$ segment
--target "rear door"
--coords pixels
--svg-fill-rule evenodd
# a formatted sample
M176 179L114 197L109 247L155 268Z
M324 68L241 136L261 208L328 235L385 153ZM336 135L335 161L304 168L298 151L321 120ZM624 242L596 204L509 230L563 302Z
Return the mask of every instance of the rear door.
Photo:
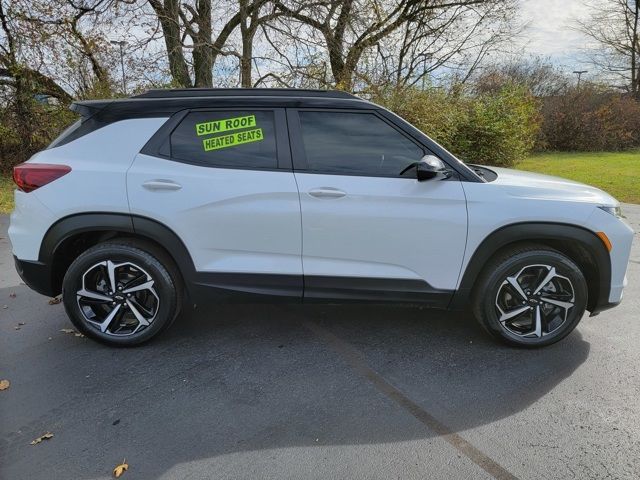
M439 306L446 306L456 286L466 243L467 218L465 196L460 182L455 176L443 176L427 181L417 182L414 169L400 176L403 169L429 152L417 141L376 111L322 110L301 109L288 111L295 174L300 192L303 235L303 264L305 279L305 297L337 297L378 300L421 301Z
M182 239L192 258L198 273L198 283L231 291L292 296L302 296L301 229L298 193L292 170L284 109L244 108L238 109L209 109L184 112L174 115L137 156L126 177L131 213L154 219L169 227Z

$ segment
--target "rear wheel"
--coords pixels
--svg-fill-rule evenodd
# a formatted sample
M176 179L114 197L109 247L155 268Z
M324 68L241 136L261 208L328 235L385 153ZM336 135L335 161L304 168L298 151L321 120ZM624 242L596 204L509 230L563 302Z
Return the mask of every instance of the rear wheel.
M585 311L588 291L583 273L573 261L558 251L542 246L524 246L505 251L488 263L475 288L473 303L475 315L488 332L508 344L525 347L539 347L557 342L570 333L578 324Z
M63 299L66 311L72 322L80 332L103 343L119 346L136 345L147 341L171 324L178 312L181 288L179 277L170 263L157 252L151 253L133 244L117 242L107 242L93 247L81 254L70 266L63 281Z

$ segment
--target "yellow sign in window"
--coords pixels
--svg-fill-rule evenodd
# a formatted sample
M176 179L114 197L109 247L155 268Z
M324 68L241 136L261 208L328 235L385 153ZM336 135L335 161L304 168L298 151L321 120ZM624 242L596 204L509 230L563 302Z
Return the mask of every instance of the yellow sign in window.
M232 147L238 145L261 141L263 140L263 132L261 128L260 128L224 135L208 138L203 140L203 146L205 151L215 150Z
M255 115L247 115L249 116L244 116L218 120L214 121L199 123L195 125L197 136L215 134L230 131L256 127L256 120Z

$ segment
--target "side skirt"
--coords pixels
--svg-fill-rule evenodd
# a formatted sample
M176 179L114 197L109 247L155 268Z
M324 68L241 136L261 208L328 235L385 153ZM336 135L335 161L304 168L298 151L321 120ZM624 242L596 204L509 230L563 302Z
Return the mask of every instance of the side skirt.
M320 276L303 276L292 275L198 272L191 288L197 303L206 303L210 301L271 303L276 302L290 302L321 303L329 302L340 303L354 302L361 303L394 303L421 304L436 308L447 308L455 291L436 289L421 280Z
M304 276L304 301L308 302L332 300L350 302L385 303L415 303L427 305L434 308L446 308L453 295L454 291L437 289L422 280L349 277L317 276Z
M301 275L262 274L244 273L210 272L196 272L190 288L192 298L195 303L221 302L254 303L301 302L303 293L303 280Z

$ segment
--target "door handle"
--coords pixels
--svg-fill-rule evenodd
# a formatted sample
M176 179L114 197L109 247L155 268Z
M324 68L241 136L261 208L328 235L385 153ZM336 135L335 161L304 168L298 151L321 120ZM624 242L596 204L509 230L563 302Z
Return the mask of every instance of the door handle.
M153 191L162 190L178 190L182 188L182 186L174 181L162 179L157 179L153 180L150 180L143 183L142 185L145 189Z
M322 187L313 189L308 192L309 195L318 198L340 198L346 196L346 192L335 188L329 187Z

